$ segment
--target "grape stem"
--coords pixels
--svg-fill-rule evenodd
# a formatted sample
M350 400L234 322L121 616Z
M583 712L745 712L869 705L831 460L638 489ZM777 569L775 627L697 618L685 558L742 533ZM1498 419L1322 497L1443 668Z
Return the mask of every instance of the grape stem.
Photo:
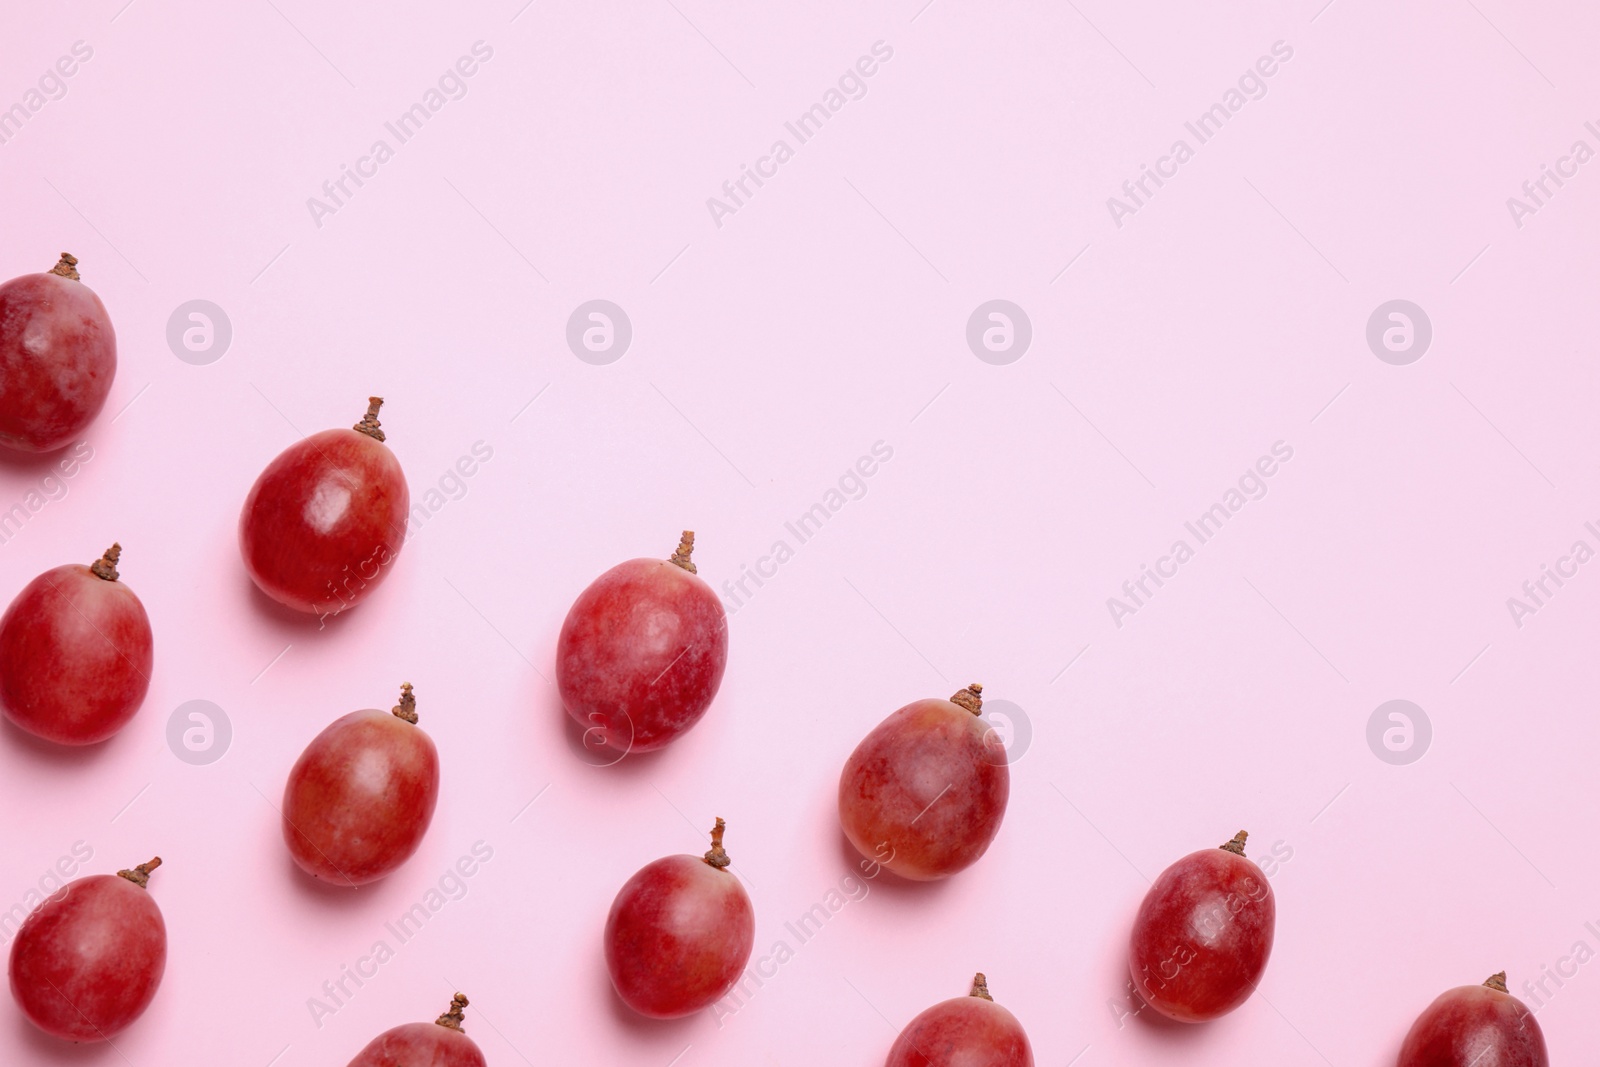
M1483 984L1487 988L1503 993L1507 993L1508 989L1506 979L1506 971L1501 971L1489 977Z
M682 535L679 545L669 561L693 574L697 574L697 568L690 558L694 547L694 531L685 530Z
M409 723L414 724L418 723L418 715L415 709L416 702L414 697L412 684L408 682L402 683L399 704L392 709L392 713L397 717Z
M114 543L106 551L100 559L91 565L90 569L95 576L107 581L117 581L119 577L117 566L121 552L120 543Z
M724 869L732 863L723 846L723 839L726 825L723 818L717 817L711 833L711 848L703 856L704 862L716 869Z
M57 276L76 281L82 280L76 268L78 261L76 257L69 253L63 252L57 264L49 273Z
M1241 830L1227 843L1219 847L1223 850L1242 857L1245 855L1245 845L1248 835L1246 831Z
M378 412L384 402L382 397L369 397L369 405L367 411L360 422L353 426L354 430L365 434L381 442L386 441L386 436L381 428L378 416Z
M982 705L981 694L984 687L978 683L973 683L951 696L950 701L976 716L981 714Z
M162 859L158 856L149 861L139 865L131 870L121 870L117 872L119 876L128 880L141 888L147 888L150 873L162 865Z
M464 995L458 992L454 995L448 1011L436 1019L437 1025L459 1032L463 1032L464 1013L463 1009L468 1005L469 1001Z
M973 997L978 997L988 1001L993 1002L993 998L990 993L987 986L986 977L981 971L974 976L970 994Z

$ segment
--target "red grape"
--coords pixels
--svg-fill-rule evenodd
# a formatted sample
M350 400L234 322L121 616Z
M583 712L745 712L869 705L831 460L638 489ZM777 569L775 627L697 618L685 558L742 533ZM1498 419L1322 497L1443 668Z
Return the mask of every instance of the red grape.
M371 1041L350 1063L347 1067L487 1067L483 1052L463 1031L463 1010L468 1004L468 998L457 992L448 1012L437 1019L435 1023L410 1023L391 1028Z
M711 834L712 848L701 857L678 855L658 859L636 872L624 885L611 905L604 936L605 958L614 987L622 1000L638 1013L655 1018L678 1018L711 1005L735 986L747 963L754 944L754 917L751 902L739 879L726 869L730 861L722 843L726 823L719 817Z
M1234 1010L1251 995L1263 974L1272 949L1275 924L1275 898L1263 872L1243 855L1247 834L1242 831L1226 845L1193 853L1170 865L1152 884L1136 916L1130 943L1130 975L1143 1000L1161 1014L1182 1023L1212 1020Z
M393 872L417 850L430 824L438 796L440 775L437 751L429 736L418 727L412 685L403 684L400 702L390 713L368 708L342 717L323 730L304 750L289 774L282 807L282 834L296 863L312 877L341 886L362 886Z
M160 984L166 961L166 932L162 914L147 890L148 875L162 863L158 857L131 870L76 879L37 907L20 928L12 945L9 966L11 993L26 1017L45 1033L76 1042L106 1041L132 1024L149 1006Z
M119 544L115 544L93 565L68 564L43 573L23 588L0 619L0 708L16 725L37 736L60 744L85 745L105 740L123 728L140 707L148 689L153 662L153 639L149 621L139 598L118 577Z
M1479 986L1456 987L1442 994L1416 1019L1402 1046L1397 1067L1550 1067L1543 1034L1531 1011L1507 990L1505 972L1499 972Z
M47 452L63 447L81 434L101 410L111 388L117 365L115 335L108 313L97 295L79 279L76 258L65 252L51 272L20 276L0 285L0 444L24 452Z
M901 708L886 718L863 739L846 762L839 784L840 822L849 841L869 861L912 880L937 880L967 868L984 854L998 832L1009 797L1009 771L1000 737L980 718L982 686L975 683L946 700L923 699Z
M658 750L701 719L719 689L727 658L727 625L724 609L714 591L698 577L691 561L694 532L684 531L678 550L669 560L642 558L624 562L604 573L582 592L567 614L558 640L556 669L560 695L569 715L585 728L584 743L621 752Z
M1012 1013L992 1000L983 973L975 975L970 995L941 1001L919 1014L903 1029L889 1052L885 1067L1032 1067L1034 1062L1030 1044L1020 1023Z
M398 461L387 445L377 415L383 398L372 397L365 417L354 428L326 430L309 436L284 450L267 466L251 488L240 517L239 540L246 567L253 581L267 596L295 610L328 617L360 603L385 578L404 541L410 505L408 486Z

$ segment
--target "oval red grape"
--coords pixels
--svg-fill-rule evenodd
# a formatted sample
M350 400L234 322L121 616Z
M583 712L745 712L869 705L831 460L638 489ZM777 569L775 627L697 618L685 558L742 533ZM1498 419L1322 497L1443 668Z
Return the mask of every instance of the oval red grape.
M146 695L153 666L153 634L140 599L118 577L119 544L115 544L92 566L69 563L34 578L17 596L0 619L0 708L11 721L33 735L65 745L85 745L105 740L121 730L137 712Z
M1032 1067L1034 1061L1030 1043L1022 1026L1012 1013L992 1000L983 973L975 975L971 995L942 1001L920 1013L901 1031L887 1058L886 1067Z
M846 836L870 865L881 866L912 880L933 880L949 876L973 864L986 852L999 830L1009 798L1009 771L1000 737L980 718L982 686L975 683L947 700L921 699L890 714L862 740L845 763L838 790L840 822Z
M44 1032L73 1042L97 1042L113 1038L134 1022L153 1001L164 972L168 948L163 916L147 889L148 875L162 862L158 857L131 870L76 879L44 902L25 921L12 944L9 967L11 994L27 1019Z
M463 1018L468 999L457 992L448 1011L433 1023L410 1023L391 1028L373 1040L349 1063L348 1067L487 1067L483 1051L464 1033Z
M108 313L97 295L79 279L76 258L65 252L51 272L19 276L0 285L0 417L0 445L35 454L62 448L81 435L102 409L112 385L117 365L115 334Z
M361 603L387 577L405 539L410 503L407 482L376 417L383 399L373 397L363 421L350 429L334 429L312 434L281 452L265 469L248 492L239 523L239 542L248 574L264 594L294 610L329 617Z
M558 688L566 710L584 729L584 744L618 753L659 750L699 721L718 692L727 661L727 619L719 597L697 575L691 559L694 533L685 530L678 550L669 560L633 559L610 569L585 589L569 610L558 639L556 662Z
M1154 882L1141 904L1130 939L1130 975L1139 994L1158 1013L1181 1022L1201 1022L1225 1015L1246 1001L1262 977L1271 952L1275 927L1275 898L1262 870L1244 856L1245 832L1240 833L1226 845L1189 854L1167 868Z
M319 734L306 748L289 773L282 808L282 834L297 865L318 880L345 887L368 884L392 872L416 852L428 828L438 799L440 772L436 746L416 723L415 700L409 682L402 687L401 703L390 712L366 709L341 717Z
M737 983L750 957L754 941L754 917L751 902L739 879L726 869L729 859L722 845L725 822L718 817L712 836L712 848L702 857L679 855L656 860L635 873L623 886L612 904L603 937L607 967L618 996L633 1010L652 1018L673 1018L699 1011L723 997Z
M1397 1067L1549 1067L1549 1058L1542 1031L1532 1012L1507 990L1503 971L1478 986L1457 987L1439 995L1415 1021L1402 1045Z

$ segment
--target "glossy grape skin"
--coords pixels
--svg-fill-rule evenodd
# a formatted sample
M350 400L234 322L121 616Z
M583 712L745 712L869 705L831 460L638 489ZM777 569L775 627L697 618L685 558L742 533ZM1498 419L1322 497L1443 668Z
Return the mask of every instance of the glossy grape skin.
M0 285L0 444L22 452L39 453L62 448L81 435L102 409L111 388L117 365L115 334L108 313L97 295L76 276L76 259L65 252L55 271L21 276Z
M737 983L749 959L754 943L754 915L751 903L738 877L698 856L675 855L654 861L635 873L619 891L608 916L603 939L606 963L616 992L631 1009L648 1017L662 1019L684 1016L714 1004ZM709 857L720 851L720 820Z
M467 999L458 993L450 1011L434 1023L410 1023L394 1027L375 1038L349 1063L348 1067L488 1067L481 1049L461 1029L462 1009L467 1005Z
M391 713L369 708L343 716L320 733L306 748L290 771L282 806L282 835L297 866L318 880L345 887L368 884L394 871L417 851L431 821L439 793L440 771L437 750L425 731L396 712L409 706L410 686L403 689L401 708Z
M397 458L383 441L360 429L332 429L313 434L285 449L266 467L251 488L240 517L239 542L246 569L263 594L295 610L328 617L354 606L369 596L388 575L405 539L410 503L408 486ZM378 433L376 414L381 398L374 398L364 423Z
M1482 985L1457 987L1442 994L1417 1018L1406 1037L1399 1056L1398 1067L1549 1067L1549 1058L1542 1032L1532 1012L1518 999L1505 991L1503 972Z
M923 1011L902 1030L887 1056L886 1067L1032 1067L1034 1061L1030 1044L1021 1024L1011 1012L989 999L984 975L978 974L974 982L974 991L971 995L943 1001Z
M1009 797L1009 771L1000 737L975 713L982 687L974 683L951 700L924 699L898 709L872 730L849 756L841 776L838 797L841 826L850 842L867 860L911 880L936 880L966 869L983 855L999 831Z
M584 743L624 753L658 750L700 721L717 693L726 666L728 642L726 614L718 597L691 569L692 532L687 532L674 560L633 559L608 570L582 592L569 610L558 638L556 664L558 689L568 714L584 728Z
M17 726L36 736L64 745L84 745L103 741L121 730L139 709L146 694L153 665L153 638L150 622L138 597L121 580L98 577L95 567L114 576L118 545L92 567L72 563L45 572L24 587L0 619L0 710Z
M1141 904L1130 939L1130 975L1139 994L1158 1013L1180 1022L1202 1022L1223 1016L1247 1000L1263 974L1272 949L1275 926L1275 897L1260 868L1242 855L1245 834L1241 833L1228 846L1195 852L1170 865L1154 882Z
M26 1018L45 1033L74 1042L97 1042L112 1038L132 1024L152 1002L164 973L167 946L164 920L148 889L124 876L96 875L75 880L41 904L24 923L12 944L9 969L11 994ZM158 858L129 872L143 877L161 863Z

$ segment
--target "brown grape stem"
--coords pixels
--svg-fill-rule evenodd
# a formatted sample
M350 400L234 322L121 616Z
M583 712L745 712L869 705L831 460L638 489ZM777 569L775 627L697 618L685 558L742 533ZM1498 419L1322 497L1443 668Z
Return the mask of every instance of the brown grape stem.
M970 996L981 998L988 1001L993 1002L993 998L990 993L987 986L986 977L981 971L974 976Z
M397 717L409 723L414 724L418 723L418 715L415 709L416 702L414 697L412 684L408 682L402 683L399 704L392 709L392 713Z
M358 424L354 425L353 429L369 436L381 442L386 441L386 436L381 428L378 416L378 412L384 402L382 397L369 397L369 405L366 413Z
M694 547L694 532L686 530L682 534L679 546L668 561L693 574L697 574L697 568L690 558Z
M456 993L447 1012L436 1019L437 1025L459 1032L464 1032L463 1026L464 1020L464 1009L469 1003L468 999L462 993Z
M981 696L983 687L980 683L973 683L951 696L950 701L968 711L975 716L981 714L982 706Z
M1227 843L1219 847L1223 850L1242 857L1245 855L1245 845L1248 835L1246 831L1241 830Z
M114 543L106 551L101 558L90 566L92 573L106 581L118 581L119 575L117 568L121 552L120 543Z
M1507 993L1508 989L1506 979L1506 972L1502 971L1489 977L1483 984L1487 988L1503 993Z
M79 273L76 269L78 259L70 253L62 252L57 265L48 272L51 274L76 281L81 281Z
M131 870L121 870L117 872L119 876L132 882L141 888L147 888L150 873L162 865L162 859L158 856L149 861L139 865Z
M723 839L726 826L723 818L717 817L711 833L711 848L704 855L703 860L709 865L719 870L727 867L731 864L731 860L723 846Z

